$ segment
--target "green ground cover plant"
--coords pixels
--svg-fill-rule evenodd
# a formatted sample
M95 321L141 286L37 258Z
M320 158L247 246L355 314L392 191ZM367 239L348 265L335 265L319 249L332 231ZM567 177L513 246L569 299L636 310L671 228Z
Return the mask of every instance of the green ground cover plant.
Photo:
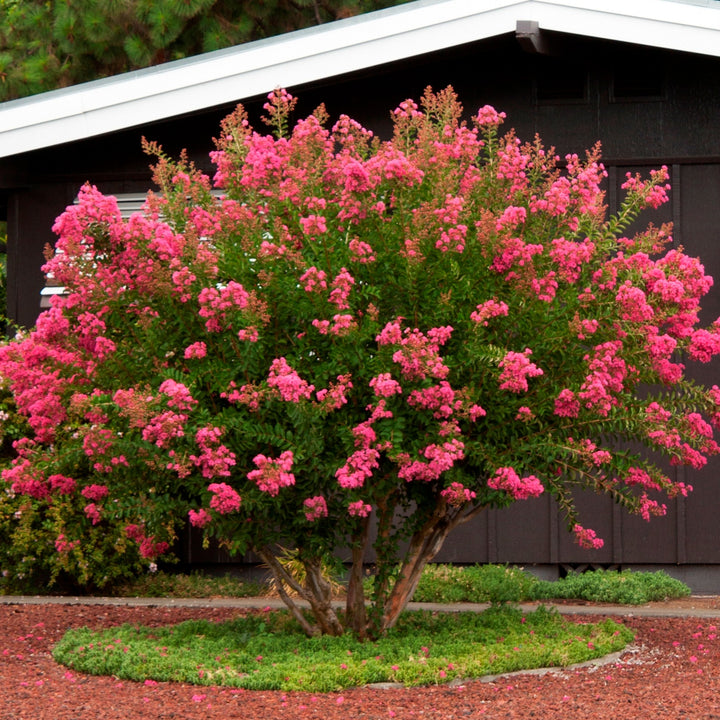
M297 690L327 692L382 682L402 683L409 686L446 683L457 680L538 667L567 666L621 650L633 639L632 631L610 620L592 624L578 624L567 621L554 611L544 608L524 615L517 607L495 606L482 613L448 613L406 612L386 636L373 642L361 642L351 635L307 637L288 612L263 612L227 622L189 621L175 626L147 628L128 625L96 631L85 628L69 631L53 650L54 659L76 671L138 681L166 681L270 690Z
M518 567L502 565L476 565L472 566L430 565L425 569L413 599L419 602L487 602L496 603L559 599L570 599L633 605L688 596L692 592L687 585L663 572L635 572L631 570L613 571L599 569L581 573L572 573L555 581L542 580Z

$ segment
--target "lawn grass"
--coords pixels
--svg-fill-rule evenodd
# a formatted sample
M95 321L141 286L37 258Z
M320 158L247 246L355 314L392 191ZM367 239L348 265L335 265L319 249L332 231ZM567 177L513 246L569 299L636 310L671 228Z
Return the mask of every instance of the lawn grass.
M376 683L401 683L408 686L435 684L531 668L573 665L623 649L634 637L630 630L611 620L582 625L565 620L555 611L543 608L529 614L509 605L494 606L482 613L451 613L405 612L396 627L378 641L361 643L350 636L305 638L296 622L284 611L262 612L228 622L193 621L161 628L125 626L96 631L85 628L68 631L52 652L57 661L77 671L139 681L171 681L252 689L327 692Z

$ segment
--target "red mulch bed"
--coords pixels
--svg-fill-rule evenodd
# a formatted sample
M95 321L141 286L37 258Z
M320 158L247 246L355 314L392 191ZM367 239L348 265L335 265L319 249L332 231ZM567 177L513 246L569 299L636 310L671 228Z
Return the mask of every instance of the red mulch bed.
M227 608L180 608L47 605L0 605L0 720L177 719L227 720L235 717L243 720L380 718L470 718L594 719L628 720L666 718L695 720L720 718L720 628L720 620L626 617L622 621L636 631L636 647L611 664L543 675L523 674L490 681L469 681L458 687L441 686L394 689L359 688L331 694L263 692L169 683L147 684L77 674L53 662L50 649L68 628L78 626L104 627L128 622L143 624L168 624L201 617L219 621L247 611ZM575 621L600 619L573 617Z

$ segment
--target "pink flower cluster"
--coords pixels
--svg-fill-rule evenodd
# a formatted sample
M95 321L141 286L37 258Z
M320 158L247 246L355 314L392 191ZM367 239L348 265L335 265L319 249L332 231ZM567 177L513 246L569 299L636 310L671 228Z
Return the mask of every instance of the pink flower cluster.
M291 368L284 357L274 359L271 365L267 382L270 387L276 389L283 401L297 403L304 399L310 399L314 390L314 385L309 384L300 378L296 371Z
M230 477L231 469L236 463L235 454L220 442L223 432L220 428L210 426L198 429L195 435L195 440L201 452L199 455L191 455L190 459L200 470L203 477L209 479L217 477Z
M198 314L206 320L206 328L212 332L219 332L227 327L231 326L228 316L231 311L236 309L243 310L250 306L252 297L240 284L231 280L226 286L219 289L211 287L203 288L198 296L199 309Z
M492 126L499 127L507 117L505 112L498 112L495 108L490 105L482 106L475 117L477 123L482 126Z
M291 471L293 464L293 451L283 451L277 459L272 459L260 454L254 457L253 461L257 469L249 472L247 476L252 481L256 483L259 489L273 497L277 496L281 488L295 485L295 477Z
M594 530L584 527L576 523L573 527L573 532L579 545L586 549L601 549L604 545L604 541L600 538L599 538Z
M202 528L208 525L212 521L212 517L206 510L201 508L201 509L197 511L192 508L188 513L190 524L195 527Z
M189 416L168 410L151 418L143 429L142 434L143 439L154 444L160 448L167 448L170 444L173 438L179 438L184 436L184 430Z
M305 271L299 278L306 292L310 293L317 292L321 292L327 289L327 276L325 272L313 266Z
M584 358L588 363L589 372L578 394L579 400L583 402L586 408L591 409L600 416L607 416L614 405L618 404L618 400L615 396L623 391L628 371L626 363L619 355L623 347L622 341L618 340L599 344L594 349L592 355L588 354Z
M662 166L660 170L651 170L651 181L643 181L638 174L626 173L626 180L621 187L629 192L641 197L649 207L656 208L668 201L668 197L667 193L670 189L670 185L664 182L669 178L669 173L666 166Z
M460 507L465 504L472 502L476 497L476 493L465 487L462 483L456 482L452 482L448 487L441 491L440 495L444 498L448 505L455 507Z
M68 553L81 544L79 540L68 541L65 535L61 533L57 537L55 541L55 547L57 552L63 554Z
M97 525L101 520L101 508L94 503L88 503L84 508L84 513L88 519L92 521L92 525Z
M529 357L533 352L527 347L522 354L510 350L500 362L499 365L502 369L499 378L499 386L501 390L506 390L517 393L527 392L529 388L527 378L540 376L544 374L542 369L538 368L535 364L530 362Z
M64 476L60 474L55 474L48 477L48 483L51 489L56 491L62 495L70 495L76 490L76 481L69 477Z
M192 396L188 388L183 384L171 379L166 379L161 384L159 388L159 392L165 395L170 399L167 402L168 407L174 408L181 411L188 411L197 405L197 401Z
M214 494L210 501L210 507L222 515L225 515L236 511L240 508L241 502L241 497L232 487L225 483L212 483L208 485L208 491ZM203 510L195 514L195 520L206 523L208 522Z
M377 397L382 397L387 398L402 393L402 388L398 382L393 379L390 373L382 373L371 379L369 384Z
M376 338L379 345L400 345L399 349L394 353L392 358L394 362L400 365L402 375L409 380L422 380L429 376L439 379L445 378L449 371L439 354L439 348L449 340L454 328L450 326L431 328L426 335L416 328L412 329L407 328L402 332L399 319L387 324Z
M328 298L329 302L335 305L340 309L349 309L350 306L348 300L352 287L356 281L344 266L333 280L331 284L332 289Z
M313 522L321 518L328 516L328 512L326 500L323 496L316 496L314 497L305 499L303 504L306 509L305 514L306 519L310 522Z
M109 490L107 486L103 485L92 484L84 487L81 491L81 495L87 499L97 502L108 496Z
M445 472L451 469L456 461L464 458L464 443L455 437L440 444L433 443L422 449L420 453L427 461L421 460L413 460L410 456L402 454L398 456L399 467L398 477L407 481L416 481L429 482L437 479Z
M360 500L356 501L348 503L348 515L356 517L368 517L372 511L372 506Z
M353 385L350 374L337 376L337 383L331 383L329 387L316 391L316 399L327 412L336 410L347 404L347 393L352 389Z
M583 266L593 258L595 251L595 245L587 238L581 242L577 242L560 237L551 242L550 258L558 267L558 275L564 282L574 283L579 279Z
M314 237L327 232L326 218L319 215L312 214L306 217L301 217L299 220L303 233L309 236Z
M523 500L533 497L537 497L544 492L544 487L541 481L536 477L532 475L522 478L517 473L512 467L503 467L496 470L495 475L488 480L488 487L497 490L503 490L516 500Z
M380 454L378 449L377 436L372 424L380 419L392 417L392 413L385 408L385 399L380 399L376 406L372 410L371 417L353 428L354 444L357 449L348 457L346 463L336 471L335 475L340 486L345 489L355 489L363 487L365 480L371 477L374 469L378 467Z
M439 384L418 390L413 390L408 397L407 401L410 406L428 409L433 411L435 418L439 419L444 418L448 418L456 411L461 410L463 404L461 400L456 400L456 393L447 381L441 381Z
M568 417L573 418L577 417L580 411L580 403L575 394L569 388L563 389L555 400L554 407L554 413L561 417Z
M508 307L505 302L499 301L495 298L491 299L478 305L475 311L472 312L470 317L475 322L484 326L489 326L488 320L495 317L508 315Z
M201 341L199 341L190 345L185 349L184 354L184 359L201 359L207 356L207 347L205 343Z

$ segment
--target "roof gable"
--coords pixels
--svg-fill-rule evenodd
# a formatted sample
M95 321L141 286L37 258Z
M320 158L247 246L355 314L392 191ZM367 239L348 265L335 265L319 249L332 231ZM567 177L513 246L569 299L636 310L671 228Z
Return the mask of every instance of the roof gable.
M0 158L116 131L265 94L277 87L293 87L516 31L519 22L536 24L539 29L720 57L720 3L713 0L688 1L670 0L453 0L418 0L407 4L149 68L0 104Z

